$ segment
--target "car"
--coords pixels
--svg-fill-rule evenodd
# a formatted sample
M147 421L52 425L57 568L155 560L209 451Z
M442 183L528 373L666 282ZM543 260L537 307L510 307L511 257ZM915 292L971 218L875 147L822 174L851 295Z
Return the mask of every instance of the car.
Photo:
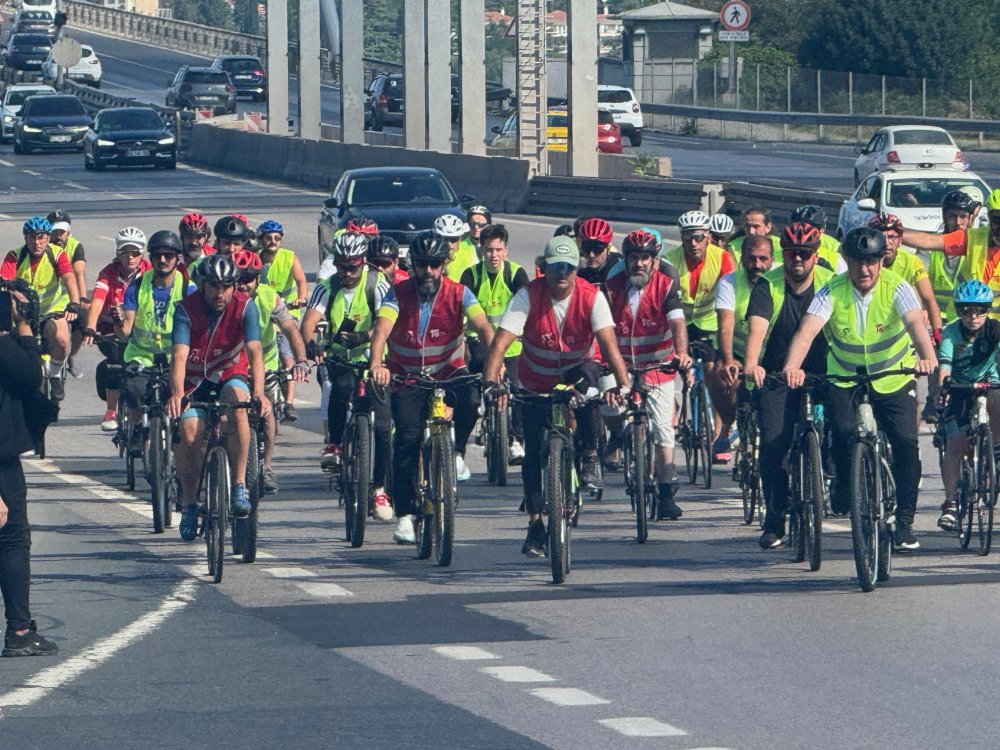
M249 95L253 101L266 101L267 95L267 75L263 64L258 57L246 55L226 55L215 58L211 67L227 72L236 90L237 95Z
M390 236L398 242L404 255L410 241L420 233L432 229L434 220L442 215L451 213L464 217L468 207L476 203L473 196L458 196L446 178L437 169L414 167L374 167L348 170L342 173L329 197L324 201L318 228L319 257L321 262L331 252L334 235L353 218L366 217L375 221L383 235Z
M976 174L970 171L960 172L949 170L900 170L890 169L869 175L842 206L839 215L837 233L838 238L843 238L851 229L866 224L874 214L882 212L896 214L907 228L933 232L938 230L941 220L941 202L944 194L969 186L976 186L985 197L991 192L986 183Z
M37 33L13 34L6 48L0 56L0 60L5 68L5 75L9 80L13 72L18 71L33 73L41 71L41 67L51 51L52 41L47 35Z
M641 146L644 124L641 106L632 89L626 87L610 85L598 85L597 89L599 110L611 113L615 123L620 129L622 135L628 138L631 146L636 147Z
M53 95L57 92L52 86L39 84L14 84L5 89L0 107L0 140L7 141L12 137L14 123L17 115L20 111L24 101L27 97L37 95Z
M92 122L80 100L72 95L55 94L27 97L14 123L14 153L19 154L28 154L37 149L83 149L83 139Z
M111 165L122 167L152 165L157 168L175 169L177 161L176 150L176 140L156 111L150 107L137 107L106 108L97 113L92 126L85 134L83 144L84 168L100 171Z
M380 74L375 76L366 91L365 112L365 129L381 131L386 124L403 126L405 85L403 74ZM459 121L461 105L459 76L451 73L451 122L455 123Z
M944 167L959 170L967 169L962 152L948 132L940 127L917 125L902 125L878 128L865 146L856 146L855 151L858 155L854 168L854 178L856 186L873 172L889 168L906 169L931 169Z
M169 82L165 98L166 106L181 109L210 109L214 115L223 114L236 114L236 90L228 74L224 70L208 67L181 66L173 79Z
M43 33L54 38L56 33L55 14L45 9L23 9L18 11L13 20L12 33Z
M16 4L20 10L42 10L47 11L54 16L58 11L57 0L21 0Z
M547 116L546 146L549 151L568 151L568 137L569 119L567 111L563 109L549 109ZM614 122L612 114L598 111L598 128L597 147L601 153L617 154L622 153L623 148L621 131ZM491 131L497 135L489 144L492 148L507 149L517 148L517 114L513 113L501 126L494 126Z
M103 68L99 58L92 47L87 44L81 44L81 59L77 64L66 70L65 78L71 81L99 88L103 73ZM50 54L42 66L43 81L52 82L57 80L60 66L53 60Z

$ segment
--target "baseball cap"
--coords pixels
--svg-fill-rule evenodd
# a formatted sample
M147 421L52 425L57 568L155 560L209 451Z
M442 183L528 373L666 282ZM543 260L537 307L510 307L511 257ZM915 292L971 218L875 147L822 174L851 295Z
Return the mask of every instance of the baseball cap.
M578 246L572 238L565 236L558 236L551 239L545 247L544 253L541 260L544 262L561 262L568 263L574 267L578 267L580 258Z
M63 231L70 231L71 225L64 221L60 221L52 224L52 232Z

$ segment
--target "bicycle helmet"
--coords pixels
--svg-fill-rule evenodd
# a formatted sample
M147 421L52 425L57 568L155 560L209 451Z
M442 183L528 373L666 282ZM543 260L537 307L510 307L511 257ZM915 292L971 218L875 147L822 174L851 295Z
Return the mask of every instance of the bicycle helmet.
M249 237L249 229L245 219L236 214L228 216L224 216L217 221L214 227L214 233L217 238L222 241L243 242Z
M648 231L640 230L635 230L627 235L621 246L623 255L627 256L631 254L636 254L640 253L656 255L659 250L659 244L655 236Z
M791 222L802 222L810 224L819 229L825 229L827 222L827 217L826 213L820 206L813 204L807 204L796 209L791 215Z
M160 230L153 234L149 239L148 244L148 248L151 253L157 250L161 252L165 250L169 250L178 255L183 252L183 245L177 234L169 230Z
M412 262L418 264L422 261L435 260L445 262L449 259L450 251L446 238L430 233L423 233L412 240L409 245L409 257Z
M641 227L641 231L646 232L653 236L656 242L656 249L658 253L662 250L662 234L657 230L653 228L646 226Z
M882 213L872 217L867 224L873 228L884 232L893 231L901 236L904 230L902 223L898 217L892 214Z
M210 235L207 219L203 216L197 213L189 213L180 220L179 227L180 234L197 235Z
M71 225L71 218L68 212L62 209L57 209L52 210L46 217L50 224L54 224L58 222L64 222Z
M116 245L116 250L120 250L125 247L136 247L143 251L147 245L147 239L145 233L137 227L124 227L118 231L115 241Z
M780 245L783 249L798 248L807 248L815 250L819 248L821 236L819 230L813 225L803 222L793 222L784 227L780 240Z
M988 210L1000 210L1000 189L994 189L987 198L987 204Z
M970 213L981 203L976 201L968 194L960 190L947 192L942 199L942 211L953 210L964 211Z
M877 260L882 258L887 251L885 240L881 232L870 227L855 227L847 233L841 245L841 252L848 258L860 261Z
M25 221L22 228L23 234L34 233L51 233L51 224L46 218L39 216L35 216Z
M710 217L710 230L713 234L720 235L730 235L735 229L735 225L731 217L726 214L715 214Z
M379 233L379 229L375 221L365 217L357 217L359 218L349 220L346 228L347 232L360 234L368 236L374 236Z
M260 256L256 253L248 249L236 250L230 257L240 274L240 280L244 282L250 281L258 277L262 269L263 265Z
M206 281L218 285L234 285L239 279L241 274L233 260L230 256L216 253L202 260L198 265L200 281Z
M590 242L599 243L609 245L613 239L613 231L612 227L606 220L599 218L587 218L580 226L576 238L579 244Z
M273 233L284 234L283 226L275 220L266 220L257 227L257 235Z
M466 214L467 221L471 221L471 217L475 215L481 215L485 217L488 223L492 223L492 215L490 211L486 206L479 204L470 207L467 211L467 216Z
M567 236L572 237L574 236L573 225L564 224L557 227L552 237Z
M340 260L345 260L363 262L366 256L368 243L364 235L349 233L344 233L334 238L331 254L336 262Z
M678 226L682 232L696 230L706 230L710 229L711 221L710 217L705 213L699 210L685 212L678 217Z
M394 260L398 258L400 254L400 249L398 244L395 239L382 235L377 235L368 240L367 251L367 260L372 261L390 259Z
M992 306L994 299L994 293L986 284L977 279L971 279L964 282L957 287L953 294L954 303L957 308L965 306Z
M433 228L434 233L441 237L453 239L461 237L468 233L470 228L466 222L458 216L451 214L446 214L439 217L434 221Z

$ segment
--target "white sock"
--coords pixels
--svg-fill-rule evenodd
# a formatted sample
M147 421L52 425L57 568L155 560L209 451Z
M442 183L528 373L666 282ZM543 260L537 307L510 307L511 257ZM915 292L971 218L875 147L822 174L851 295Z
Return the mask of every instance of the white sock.
M59 377L65 365L65 361L58 361L54 359L50 359L47 366L47 373L48 377Z

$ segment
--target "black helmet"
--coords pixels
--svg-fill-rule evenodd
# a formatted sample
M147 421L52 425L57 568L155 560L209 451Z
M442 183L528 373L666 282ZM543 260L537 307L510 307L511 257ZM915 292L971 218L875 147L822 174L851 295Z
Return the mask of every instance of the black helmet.
M492 223L492 215L489 209L485 205L477 204L468 208L466 215L467 221L471 221L471 217L474 215L480 215L485 216L487 223Z
M241 273L236 264L229 255L214 254L201 261L198 266L199 280L211 282L220 285L235 285L240 278Z
M882 232L870 227L865 226L855 228L849 231L841 244L840 251L848 258L861 261L879 259L885 255L887 247Z
M950 209L963 211L971 213L979 204L973 198L963 191L955 190L945 194L942 199L942 210L946 211Z
M807 204L796 209L791 215L790 222L801 222L809 224L819 229L826 229L827 217L826 213L820 206L813 204Z
M214 234L219 240L240 241L246 241L250 236L250 232L246 223L241 218L230 215L221 218L217 221L214 227Z
M574 237L574 229L572 225L567 224L563 224L556 228L553 237L566 236L570 237Z
M46 217L50 224L54 224L60 222L71 223L71 219L69 213L62 209L53 209Z
M400 251L398 243L391 237L379 234L372 237L368 240L367 255L367 259L371 261L389 259L395 260L399 257Z
M418 263L423 260L439 260L445 263L449 258L450 250L447 238L441 237L432 232L425 232L414 238L409 245L409 258L411 262Z
M176 254L181 254L183 251L183 245L178 235L172 231L168 230L161 230L154 233L148 240L147 247L151 254L158 249L161 251L166 249L172 251Z

